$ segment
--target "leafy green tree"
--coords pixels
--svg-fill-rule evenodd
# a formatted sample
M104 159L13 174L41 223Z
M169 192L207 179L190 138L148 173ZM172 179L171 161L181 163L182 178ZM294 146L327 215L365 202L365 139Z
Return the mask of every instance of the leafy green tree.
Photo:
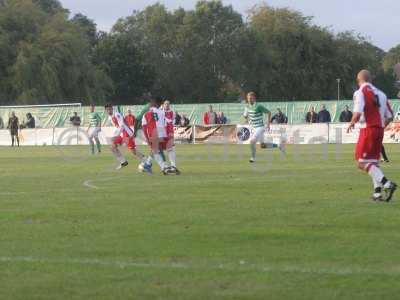
M215 97L220 99L224 97L224 89L229 85L233 83L236 68L235 64L239 49L238 41L243 30L244 26L241 15L233 10L232 6L224 6L221 1L199 1L194 11L189 11L183 20L183 25L180 31L181 44L183 49L182 63L185 67L185 78L188 78L192 84L184 93L189 99L208 100L215 101Z
M77 13L70 21L80 27L82 32L85 34L87 39L92 47L96 45L97 41L98 41L99 35L97 31L97 26L94 21L90 19L87 16Z
M116 36L123 36L124 39L129 39L135 42L135 46L138 51L143 54L143 62L153 70L154 74L151 89L153 93L160 94L170 97L176 97L187 83L183 82L178 83L183 77L183 62L182 64L183 49L178 42L179 38L179 28L183 23L183 19L187 13L183 10L178 10L175 14L169 13L161 3L146 7L142 12L134 12L133 15L121 20L114 26L112 34Z
M38 4L42 11L43 11L48 14L65 13L63 14L68 13L68 10L64 9L62 6L61 2L57 0L33 0L33 3Z
M68 101L72 102L77 100L87 102L95 100L93 96L98 95L97 89L102 89L101 84L106 88L110 88L110 83L105 80L97 84L93 88L94 78L99 79L98 70L89 62L89 44L82 36L77 27L67 21L60 15L54 15L43 28L37 40L34 44L27 43L22 46L14 67L15 73L15 83L19 92L18 99L21 103L31 103L35 101L39 102L58 103L61 101Z
M25 43L30 43L36 39L39 34L41 26L44 24L46 16L31 0L10 0L4 3L4 7L0 11L0 41L1 45L0 72L0 84L2 97L0 100L2 104L6 104L14 102L17 97L17 92L15 86L15 81L13 77L13 68L22 45Z
M139 103L142 96L148 93L159 94L179 102L233 101L245 91L254 90L265 100L284 100L337 99L337 78L341 78L342 98L351 98L356 87L355 76L360 69L369 68L375 76L374 83L392 97L396 95L394 72L393 68L400 60L400 45L386 53L363 37L350 32L336 34L325 28L315 25L312 19L297 11L285 8L276 8L263 4L257 6L249 13L247 21L229 5L224 5L221 0L199 1L194 9L186 10L182 8L170 12L163 4L155 4L118 21L109 34L97 31L95 22L80 13L70 18L68 10L64 9L59 0L0 0L0 104L37 103L54 103L75 101L100 102L110 99L118 103Z
M392 89L391 97L395 98L399 96L400 84L400 44L387 52L383 60L383 65L384 75L386 78L386 83L387 87Z
M291 100L327 98L332 90L335 71L334 60L333 37L331 33L325 29L312 25L311 18L304 16L300 13L289 9L273 8L266 5L261 5L252 10L249 20L249 30L254 37L253 50L256 58L250 61L247 77L253 79L244 85L248 89L256 89L263 98L274 100L286 99ZM332 84L328 81L332 78Z
M89 41L82 27L68 20L68 16L57 1L10 0L6 2L4 7L0 11L0 43L5 47L1 47L0 72L0 84L3 103L25 104L54 103L77 101L89 102L95 100L102 101L112 89L112 82L100 69L92 64Z
M386 54L383 61L383 67L386 73L387 72L392 72L394 71L394 67L398 64L400 64L400 45L397 46L389 50Z
M114 35L106 35L101 39L96 47L94 57L95 63L114 81L114 92L110 96L111 100L121 104L130 103L128 104L138 103L140 97L147 93L149 93L153 84L153 73L152 68L142 63L143 59L142 55L135 46L135 41L131 39L126 35Z
M351 100L354 90L357 88L355 79L357 72L363 69L369 69L374 74L381 74L382 69L381 64L384 53L382 50L374 46L361 36L357 36L352 32L342 32L336 37L334 46L337 52L336 57L337 64L339 69L336 77L341 79L342 85L343 96Z
M140 12L135 12L132 16L121 20L114 26L113 34L127 35L134 40L141 52L145 54L144 58L147 64L153 67L155 78L153 89L154 92L173 98L183 100L211 100L223 96L221 92L223 86L231 81L234 68L232 63L237 54L235 40L243 26L242 17L233 10L231 6L224 6L221 1L200 1L197 5L195 10L187 11L180 9L170 13L162 4L153 5Z

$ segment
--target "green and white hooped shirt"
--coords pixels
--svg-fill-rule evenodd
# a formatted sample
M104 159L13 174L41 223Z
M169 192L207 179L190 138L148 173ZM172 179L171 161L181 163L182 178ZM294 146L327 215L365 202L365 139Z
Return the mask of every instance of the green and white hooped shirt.
M260 128L265 126L264 118L264 114L267 114L271 112L267 109L267 108L260 104L256 103L252 104L254 105L248 104L246 106L244 114L244 117L248 118L249 124L255 128Z

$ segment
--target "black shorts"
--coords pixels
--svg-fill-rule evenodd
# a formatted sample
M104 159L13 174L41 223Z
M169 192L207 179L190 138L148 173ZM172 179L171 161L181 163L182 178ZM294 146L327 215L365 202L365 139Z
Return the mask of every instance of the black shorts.
M18 136L18 129L10 129L10 132L11 136Z

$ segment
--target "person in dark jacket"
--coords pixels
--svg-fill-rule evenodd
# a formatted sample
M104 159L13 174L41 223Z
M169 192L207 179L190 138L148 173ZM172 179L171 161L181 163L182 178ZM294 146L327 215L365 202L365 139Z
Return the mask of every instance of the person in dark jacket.
M27 120L23 125L24 128L32 129L36 128L35 124L35 120L31 113L28 113L26 114Z
M174 125L176 126L180 126L181 124L181 119L182 119L181 115L177 112L175 112L175 116Z
M12 112L8 122L8 126L7 127L10 131L11 138L12 142L12 145L10 146L14 147L15 143L15 139L17 143L18 148L20 146L18 133L19 127L19 120L16 116L14 112Z
M284 115L280 108L279 109L278 107L277 112L272 118L271 121L272 123L281 124L286 124L288 123L288 119L285 114Z
M353 113L349 110L349 106L347 105L346 105L344 110L342 112L340 116L340 122L345 123L350 123L352 119L353 115Z
M327 110L325 105L322 105L321 111L318 114L318 123L330 123L331 121L331 116L328 110Z
M81 118L79 117L77 112L74 112L74 115L70 118L70 122L71 122L73 126L78 127L81 125Z
M228 123L228 121L226 117L223 112L218 112L217 115L217 124L223 125Z
M306 122L309 123L317 123L318 119L318 115L315 111L315 108L313 107L312 106L310 110L306 115Z
M190 124L190 120L185 116L187 115L182 115L181 118L181 127L188 127Z

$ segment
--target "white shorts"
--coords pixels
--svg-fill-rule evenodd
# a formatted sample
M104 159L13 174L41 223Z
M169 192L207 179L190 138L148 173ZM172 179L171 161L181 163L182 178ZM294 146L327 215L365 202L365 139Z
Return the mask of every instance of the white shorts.
M98 138L100 131L101 133L101 128L99 127L95 127L97 128L91 128L89 135L89 139Z
M266 130L266 128L264 127L260 127L258 128L254 128L252 129L252 133L250 138L250 142L252 143L256 143L261 142L259 143L264 143L264 138Z

